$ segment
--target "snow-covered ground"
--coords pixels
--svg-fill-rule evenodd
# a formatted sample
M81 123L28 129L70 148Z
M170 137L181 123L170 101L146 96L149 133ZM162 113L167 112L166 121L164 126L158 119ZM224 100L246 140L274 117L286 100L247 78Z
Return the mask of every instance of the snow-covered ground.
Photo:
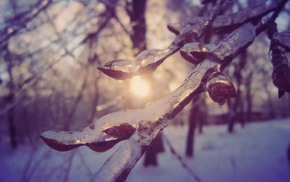
M202 135L196 134L195 151L195 158L186 158L184 154L185 148L185 139L187 132L187 127L169 127L165 129L165 135L170 141L176 151L195 174L204 182L290 182L290 169L286 154L287 148L290 144L290 119L286 120L276 120L258 123L250 123L243 129L236 125L234 134L227 134L225 125L216 126L212 125L204 127L204 132ZM96 153L85 147L83 147L67 152L60 152L54 151L44 145L36 150L32 150L28 147L22 146L13 152L5 147L1 146L0 151L0 182L33 181L37 182L48 181L90 181L91 176L94 175L104 162L118 146L106 153ZM169 150L167 144L165 144L166 152L158 155L159 167L142 167L143 159L141 159L137 165L132 171L127 181L132 182L177 182L195 181L188 171L183 167L180 162Z

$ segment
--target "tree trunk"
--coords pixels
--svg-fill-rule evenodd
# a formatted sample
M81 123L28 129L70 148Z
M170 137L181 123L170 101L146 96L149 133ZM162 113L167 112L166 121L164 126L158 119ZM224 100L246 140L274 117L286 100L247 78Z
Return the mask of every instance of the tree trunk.
M241 52L240 58L238 63L235 67L234 72L234 77L236 80L237 84L237 88L236 99L234 99L234 103L229 105L228 130L229 133L232 133L234 130L234 124L235 122L238 109L239 105L241 107L242 105L241 103L240 105L241 99L241 92L240 87L242 84L242 77L241 73L246 64L247 57L247 53L245 50L242 54ZM240 108L241 113L240 113L242 118L244 113L242 113L243 110L244 109Z
M195 125L196 120L195 115L194 117L196 111L196 107L194 107L194 102L192 102L192 106L193 105L190 112L188 127L188 132L186 146L186 156L189 157L194 157L194 139L196 124Z
M251 87L251 82L253 74L253 72L252 72L247 76L246 81L246 86L245 84L246 92L246 100L247 104L246 115L246 121L251 121L252 109L252 102Z
M164 148L162 138L161 132L160 134L158 134L152 142L148 149L147 150L145 154L144 162L144 166L149 166L151 165L156 166L158 165L157 156L158 153L164 152Z
M147 0L133 0L131 4L127 5L127 11L130 17L133 31L131 35L130 35L133 45L133 51L134 55L136 55L142 51L146 49L146 28L145 13Z
M194 157L194 147L195 133L195 129L198 125L199 131L199 133L202 133L202 127L206 120L207 112L207 110L205 102L205 95L203 94L201 94L199 95L193 99L192 103L192 107L190 111L188 127L188 131L186 145L186 156L190 157Z
M15 86L13 78L13 73L12 71L13 67L13 63L11 57L11 55L7 47L7 50L6 48L7 53L5 56L8 65L7 68L10 79L8 83L9 93L5 100L6 101L8 106L10 106L9 110L8 111L8 119L9 129L10 143L12 148L14 149L17 147L16 132L16 128L14 122L14 112L15 112L14 108L15 90Z
M143 51L147 49L146 44L146 25L145 12L146 8L147 0L132 0L132 2L127 2L127 12L130 17L130 19L132 27L132 33L130 36L133 46L133 54L136 55ZM153 140L150 146L147 150L145 154L144 165L145 166L151 165L156 166L158 165L157 156L158 153L164 151L162 138L160 133L154 140Z

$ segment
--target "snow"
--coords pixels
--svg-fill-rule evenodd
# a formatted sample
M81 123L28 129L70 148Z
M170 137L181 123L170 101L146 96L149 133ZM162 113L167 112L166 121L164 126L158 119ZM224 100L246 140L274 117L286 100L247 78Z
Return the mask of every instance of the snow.
M214 182L218 181L229 182L256 182L260 181L267 182L290 182L290 167L287 160L286 150L290 143L290 119L283 119L264 122L249 123L242 129L237 123L233 134L226 133L226 125L213 125L205 126L203 134L196 134L195 147L195 154L194 158L188 158L184 156L187 130L187 126L179 126L177 127L169 126L163 131L176 151L195 174L204 182ZM7 147L1 144L0 153L0 182L35 181L89 181L96 173L111 154L125 142L121 142L110 150L104 153L97 153L85 147L81 147L68 152L58 152L51 149L44 144L36 150L32 150L29 146L20 146L16 151L12 151ZM193 177L182 166L179 160L169 150L167 144L165 144L165 152L158 155L158 161L159 165L156 167L143 167L143 159L140 160L132 171L128 178L127 182L143 182L148 181L157 182L194 181Z

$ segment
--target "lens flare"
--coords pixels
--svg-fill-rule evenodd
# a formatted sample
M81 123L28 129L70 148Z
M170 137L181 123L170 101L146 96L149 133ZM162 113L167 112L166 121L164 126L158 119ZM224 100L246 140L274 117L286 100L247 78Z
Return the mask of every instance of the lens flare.
M149 91L149 86L148 82L147 82L143 79L140 77L136 77L138 76L134 77L133 77L130 82L130 86L131 90L136 96L143 97L147 95L148 95Z

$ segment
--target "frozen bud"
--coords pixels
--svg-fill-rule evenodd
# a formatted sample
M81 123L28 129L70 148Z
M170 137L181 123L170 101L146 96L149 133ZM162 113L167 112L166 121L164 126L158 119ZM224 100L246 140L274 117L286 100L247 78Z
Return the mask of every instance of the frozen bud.
M213 74L211 79L207 82L206 87L207 90L211 99L215 102L220 103L218 104L223 105L226 101L227 100L236 96L236 91L234 86L227 76L219 72L217 72Z
M51 138L46 136L47 132L46 132L39 137L51 148L58 151L68 151L83 145L84 144L76 144L68 142L64 142L56 140L57 139ZM55 132L57 133L62 131L47 131L50 132ZM68 132L67 132L68 135L72 134Z
M117 139L113 140L111 140L107 141L87 143L86 146L93 150L97 152L104 152L110 149L119 142L126 139L130 138L131 136L136 130L133 126L127 123L122 123L122 124L114 126L113 126L102 131L102 132L106 133L108 137L112 137Z
M79 131L60 131L52 130L44 132L40 137L49 147L58 151L67 151L82 146L86 146L93 150L97 152L105 152L111 148L120 141L125 140L131 137L136 130L136 128L130 123L117 120L121 124L117 124L114 120L115 119L123 114L123 112L118 112L120 113L111 114L104 117L99 120L95 123Z
M196 33L193 29L193 31L187 31L182 33L178 35L172 43L171 45L176 45L180 47L181 47L185 44L187 43L196 41L198 37L197 35L197 31Z
M204 60L204 59L208 59L213 58L213 56L212 52L217 48L217 45L213 44L206 44L198 42L194 42L192 43L188 43L183 46L180 51L181 56L186 60L194 64L198 64ZM215 59L211 59L213 60Z
M173 24L169 24L168 23L167 28L176 35L179 35L182 31L190 26L188 23L171 23Z
M101 132L107 133L106 134L110 137L112 137L120 139L128 139L136 130L131 124L127 123L122 123L119 125L113 126L106 129Z
M169 48L167 49L157 49L145 50L140 53L136 56L135 60L129 60L125 59L115 60L108 63L103 66L105 67L98 67L98 69L107 75L113 78L120 80L125 80L133 76L148 74L149 74L155 71L160 64L169 56L174 53L175 50Z
M139 68L140 67L135 61L123 59L119 59L121 60L115 60L110 62L106 64L102 67L99 67L97 68L105 74L115 79L120 80L125 80L131 77L132 77L132 73L136 72Z
M281 98L285 92L290 92L290 71L289 64L285 64L282 63L274 65L274 69L272 74L273 84L279 89L280 95L279 93L279 98Z
M271 61L273 65L273 70L272 77L273 83L279 90L279 99L283 96L285 92L290 92L290 70L289 61L287 57L287 54L289 54L290 48L290 42L289 44L290 38L290 33L286 32L280 32L282 33L274 32L271 40L271 44L270 48L271 52Z

